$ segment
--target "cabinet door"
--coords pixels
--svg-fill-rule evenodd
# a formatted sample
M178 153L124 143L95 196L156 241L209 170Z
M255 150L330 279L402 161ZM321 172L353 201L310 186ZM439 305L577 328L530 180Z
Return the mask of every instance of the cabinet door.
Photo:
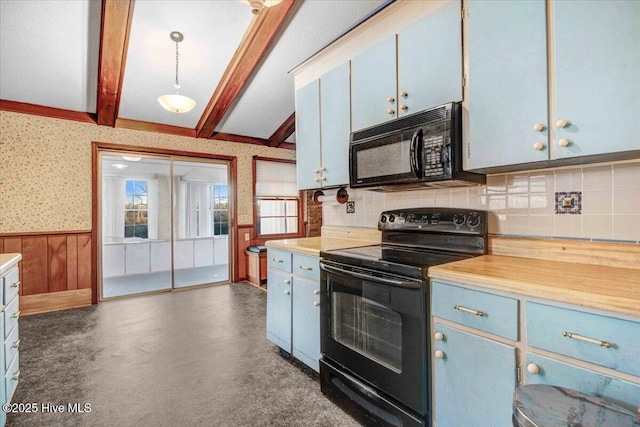
M267 306L267 338L286 351L291 352L291 311L292 307L291 286L292 275L269 270L268 275Z
M319 303L320 299L318 282L308 280L297 277L293 277L293 286L292 332L293 340L293 356L301 361L316 371L319 372L320 346L320 310Z
M476 169L548 160L547 87L547 64L545 2L541 0L525 1L497 1L476 0L467 2L468 14L466 18L466 47L468 58L468 105L469 147L467 169ZM543 131L534 131L536 122L544 126ZM543 146L539 151L534 148L536 142L541 142Z
M557 130L557 140L565 138L572 142L565 148L557 146L557 157L561 158L640 149L640 77L640 1L590 1L586 2L554 1L553 6L554 18L556 118L570 121L569 126Z
M623 380L614 378L586 369L532 353L527 353L527 371L526 375L528 384L545 384L558 386L575 390L587 394L597 396L635 412L640 406L640 384L636 384ZM537 373L531 373L530 368L535 372L537 367Z
M443 358L434 357L435 423L438 427L448 427L471 426L480 424L487 427L501 427L511 425L512 405L512 398L516 385L516 355L514 347L506 345L435 323L435 332L441 332L444 336L442 340L435 341L435 351L443 351Z
M394 35L355 56L352 62L352 127L354 131L368 127L396 118L396 41L396 36Z
M320 187L320 181L314 181L315 178L319 178L319 174L313 172L321 166L320 147L320 81L317 79L296 91L296 142L297 184L299 189L311 189Z
M321 143L323 174L325 178L323 186L349 185L349 147L351 127L350 80L350 64L348 62L325 74L321 78L321 129L322 143Z
M400 116L415 113L425 109L435 107L446 103L462 101L462 59L461 22L461 6L459 1L455 1L431 13L401 32L398 37L398 87L399 91L398 108Z

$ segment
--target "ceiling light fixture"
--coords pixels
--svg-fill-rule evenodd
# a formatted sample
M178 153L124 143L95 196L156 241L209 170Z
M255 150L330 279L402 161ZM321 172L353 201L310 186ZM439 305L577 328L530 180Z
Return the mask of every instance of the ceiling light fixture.
M268 8L276 5L282 2L282 0L237 0L241 3L251 6L251 10L254 15L259 14L264 8Z
M179 57L178 44L183 41L184 37L183 34L177 31L170 32L170 37L176 44L176 57L175 80L174 86L176 90L176 94L171 94L163 95L158 98L158 101L163 108L172 112L179 113L185 113L191 111L195 106L195 101L188 97L179 94L178 92L181 86L179 85L178 72Z

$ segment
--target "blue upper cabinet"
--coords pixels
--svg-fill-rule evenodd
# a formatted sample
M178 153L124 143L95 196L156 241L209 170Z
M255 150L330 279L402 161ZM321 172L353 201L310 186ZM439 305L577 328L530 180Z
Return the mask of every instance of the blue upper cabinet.
M319 168L321 167L320 148L320 80L317 79L296 91L296 145L297 181L299 189L307 189L320 188L321 184L319 177Z
M394 35L364 51L353 58L352 65L352 125L354 131L365 128L396 118L396 96L397 91L396 82L396 36Z
M322 168L321 177L323 186L330 187L349 184L349 147L351 128L350 63L346 62L321 77L320 89L321 109L321 140Z
M556 120L563 120L568 124L554 123L557 128L557 157L561 158L640 149L640 1L586 1L582 2L564 1L554 1L553 5L554 53L555 66Z
M469 125L468 142L469 148L467 170L549 160L548 152L547 47L545 8L545 1L496 1L474 0L467 2L466 33L466 48L468 55L468 73L467 90L469 115L468 120Z
M462 101L462 73L461 6L459 1L454 1L429 14L401 32L398 37L398 88L399 92L398 105L399 116L415 113L425 109L451 102Z

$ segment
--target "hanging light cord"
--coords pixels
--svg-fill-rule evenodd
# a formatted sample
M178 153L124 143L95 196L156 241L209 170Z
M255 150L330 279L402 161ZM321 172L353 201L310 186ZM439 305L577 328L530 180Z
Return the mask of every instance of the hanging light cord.
M177 40L176 42L176 64L175 75L176 73L175 81L175 85L176 89L179 89L180 88L178 75L178 71L179 67L178 68L179 58L179 50L178 46L179 42Z

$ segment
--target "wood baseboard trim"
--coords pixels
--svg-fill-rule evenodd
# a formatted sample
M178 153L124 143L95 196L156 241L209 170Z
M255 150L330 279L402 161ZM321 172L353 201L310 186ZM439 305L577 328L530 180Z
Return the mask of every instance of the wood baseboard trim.
M80 307L92 305L92 296L91 289L85 289L73 290L31 295L20 296L20 310L22 315L27 315Z

